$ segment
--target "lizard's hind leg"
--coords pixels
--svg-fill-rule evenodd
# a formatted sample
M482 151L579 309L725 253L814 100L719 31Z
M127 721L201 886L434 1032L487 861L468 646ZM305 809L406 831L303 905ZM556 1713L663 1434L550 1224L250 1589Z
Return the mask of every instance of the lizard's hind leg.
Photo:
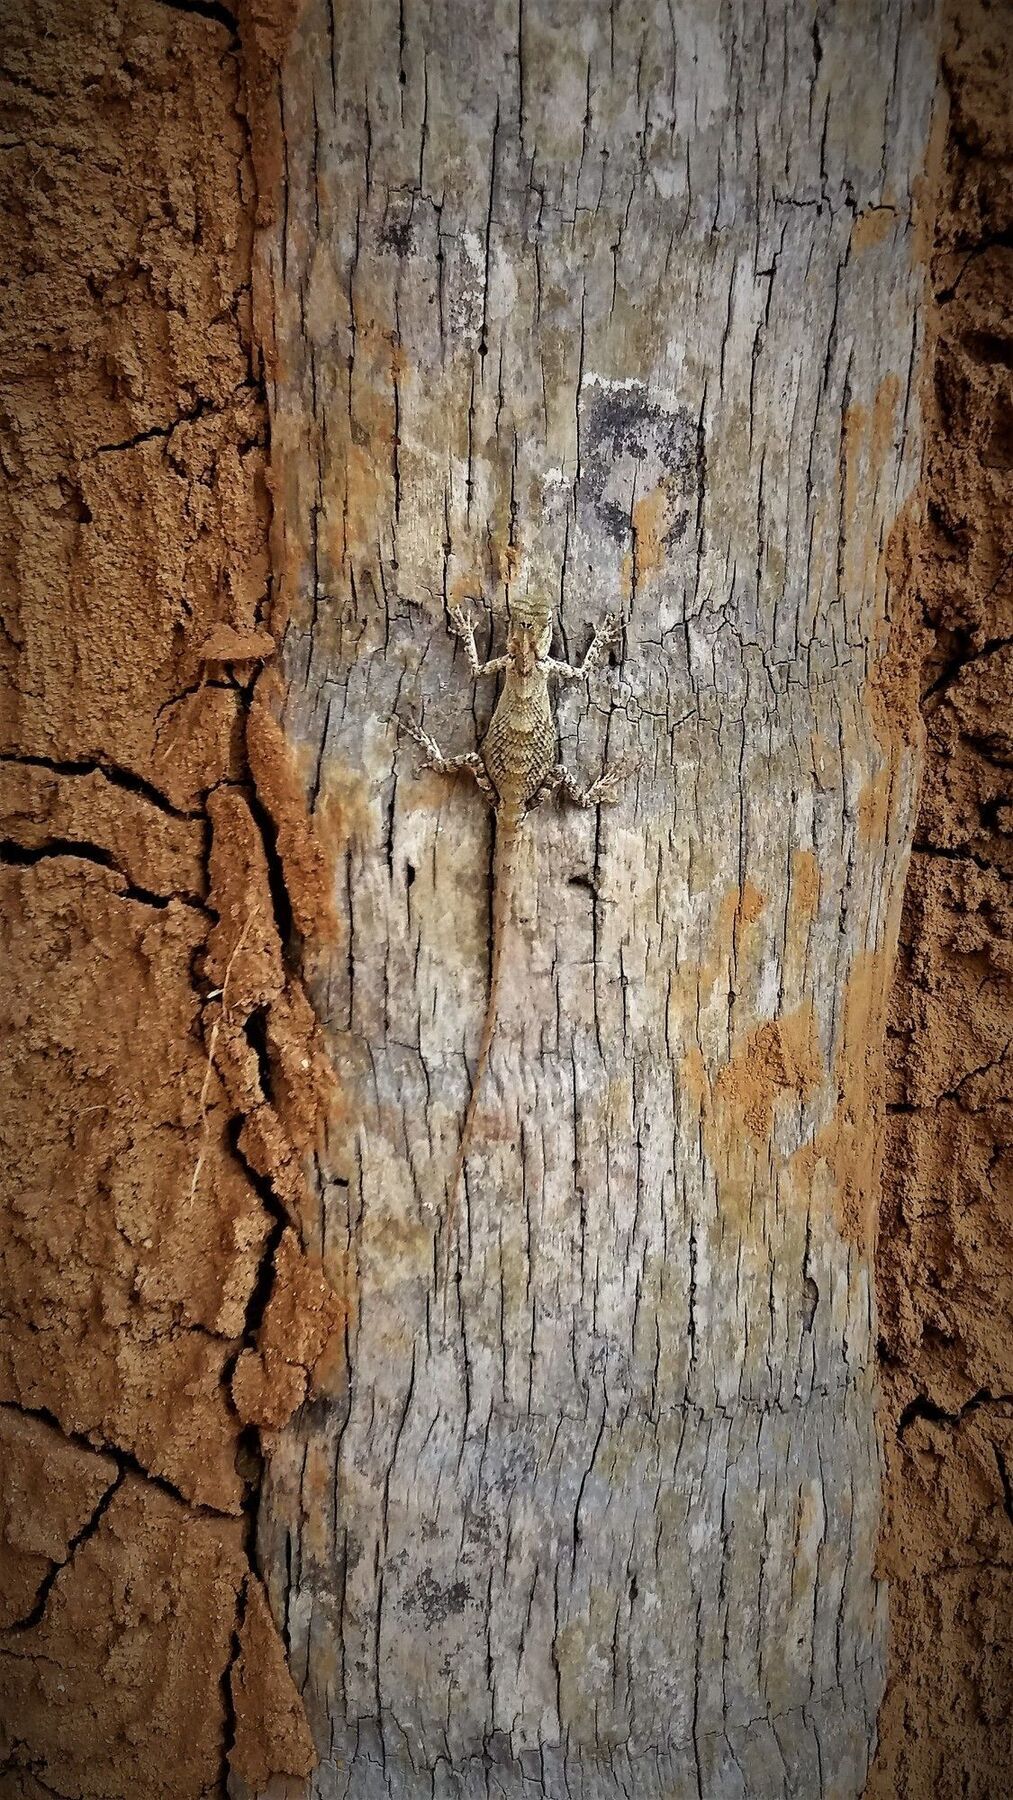
M476 751L445 759L443 765L445 772L451 774L466 773L472 776L481 794L490 806L495 807L498 801L498 796L495 788L489 777L481 757Z
M411 718L399 718L398 723L419 746L425 754L420 767L432 770L442 775L453 776L462 773L471 775L483 796L491 806L496 804L497 796L479 754L475 752L446 757L430 734Z
M536 798L534 803L553 792L558 792L573 804L585 810L600 805L612 805L618 800L622 786L630 771L621 765L606 768L601 775L586 788L581 788L563 765L556 765L550 772Z

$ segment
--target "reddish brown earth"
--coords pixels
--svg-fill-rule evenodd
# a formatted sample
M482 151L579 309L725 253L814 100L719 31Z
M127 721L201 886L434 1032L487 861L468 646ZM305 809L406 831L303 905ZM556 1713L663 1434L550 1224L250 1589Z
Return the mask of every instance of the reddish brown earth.
M250 304L252 232L276 153L270 66L284 39L285 7L260 0L236 24L219 0L23 0L0 25L0 143L7 180L0 306L0 782L3 965L17 975L0 994L0 1144L7 1196L0 1220L0 1800L210 1797L231 1771L252 1788L311 1762L305 1722L251 1557L260 1468L271 1437L307 1392L340 1383L341 1304L301 1245L302 1155L312 1140L324 1070L297 970L301 936L323 916L324 878L268 701L271 570L266 416ZM890 1681L870 1797L988 1797L1006 1790L1013 1688L1013 650L1013 133L1013 10L962 0L945 62L950 98L931 271L928 511L914 572L929 648L923 705L928 761L889 1032L890 1087L878 1264L888 1477L883 1564L893 1586ZM763 1045L758 1120L778 1086L807 1079L807 1037Z
M992 1800L1013 1787L1013 1033L1013 337L1013 8L980 0L961 0L951 20L944 72L950 100L931 263L931 308L927 379L926 519L916 564L918 595L930 646L922 680L926 765L888 1032L889 1087L878 1261L887 1486L882 1561L891 1582L891 1670L869 1800Z
M314 1130L320 1062L309 1008L293 971L300 928L319 907L320 866L294 800L297 789L257 683L271 651L266 416L250 322L251 251L256 199L237 38L225 8L127 0L31 0L4 10L0 67L7 276L0 284L0 775L3 992L0 1146L6 1184L0 1227L0 1463L0 1792L5 1800L54 1793L127 1800L219 1794L229 1767L249 1782L308 1768L312 1752L302 1711L250 1557L265 1427L279 1426L324 1372L318 1359L343 1319L339 1302L300 1245L301 1157Z

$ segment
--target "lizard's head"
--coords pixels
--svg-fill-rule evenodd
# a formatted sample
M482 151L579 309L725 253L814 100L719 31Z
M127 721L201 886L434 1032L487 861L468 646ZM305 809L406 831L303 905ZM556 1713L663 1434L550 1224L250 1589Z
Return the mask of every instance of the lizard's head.
M508 633L507 651L516 667L521 674L531 674L539 660L547 656L551 647L552 629L552 614L546 606L523 600L511 606Z

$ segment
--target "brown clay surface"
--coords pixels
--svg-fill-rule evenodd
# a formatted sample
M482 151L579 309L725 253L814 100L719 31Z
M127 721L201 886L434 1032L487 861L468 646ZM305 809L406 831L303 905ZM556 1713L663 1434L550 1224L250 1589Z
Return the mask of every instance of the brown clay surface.
M887 1486L882 1561L891 1583L891 1666L869 1796L883 1800L994 1800L1010 1791L1013 1750L1013 850L1013 59L1013 8L984 0L960 0L951 17L945 71L950 101L933 253L927 408L926 526L915 571L921 606L932 644L922 683L927 765L908 887L888 1038L890 1079L878 1261Z
M0 1795L159 1800L221 1793L226 1775L303 1774L313 1757L301 1705L249 1556L261 1452L258 1425L278 1425L321 1376L342 1310L300 1242L301 1160L312 1130L320 1054L289 952L322 878L275 732L249 723L257 674L271 653L265 410L249 325L251 245L256 204L238 42L227 8L128 0L33 0L4 8L0 25L0 126L6 182L0 316L0 905L2 913L0 1328ZM271 18L250 23L257 70L271 47Z

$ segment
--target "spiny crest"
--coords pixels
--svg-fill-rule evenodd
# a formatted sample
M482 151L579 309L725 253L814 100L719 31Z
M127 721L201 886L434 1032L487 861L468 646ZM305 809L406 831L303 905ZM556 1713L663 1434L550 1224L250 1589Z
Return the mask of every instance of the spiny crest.
M508 614L510 622L535 627L543 626L551 622L552 615L551 606L546 602L526 594L525 596L510 600Z
M548 657L553 633L552 612L546 602L525 596L515 602L511 600L509 608L508 647L516 653L524 645L520 667L526 670L528 658L533 654L537 658Z

